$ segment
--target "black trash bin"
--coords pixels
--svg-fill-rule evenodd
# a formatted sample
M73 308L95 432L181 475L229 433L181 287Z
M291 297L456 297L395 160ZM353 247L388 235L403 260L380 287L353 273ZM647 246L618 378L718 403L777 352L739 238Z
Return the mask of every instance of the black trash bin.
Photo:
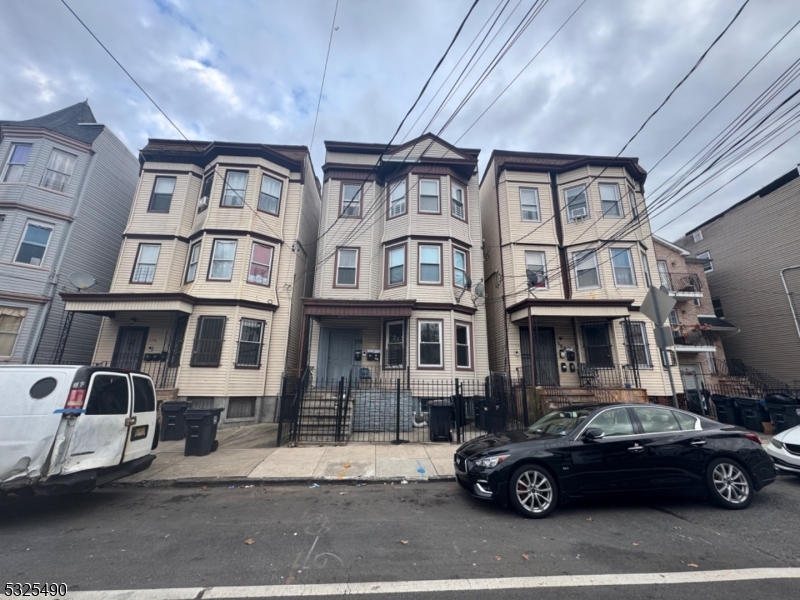
M492 397L488 399L487 408L487 433L497 433L505 431L507 428L506 417L507 417L506 408L501 399L497 397Z
M160 437L161 441L173 441L185 439L186 434L186 428L185 413L188 407L189 403L185 401L175 401L173 402L165 402L161 404L162 421L161 426Z
M765 397L765 403L766 407L769 411L771 420L777 433L784 431L795 426L800 425L800 400L794 397L780 394L770 394Z
M214 409L190 409L186 411L185 416L187 428L184 456L205 456L216 450L218 445L216 438L217 427L219 422L220 416L224 409L220 408Z
M481 430L488 430L488 412L487 399L484 397L474 397L475 425L476 429Z
M441 441L449 442L452 441L451 430L451 425L453 417L453 406L450 400L444 399L432 400L428 402L429 433L430 441L436 442Z
M734 397L720 394L712 394L711 400L715 407L718 421L722 423L733 425L744 425L740 414L736 405Z
M739 407L742 418L743 426L752 431L759 432L763 432L763 427L762 423L770 420L770 414L766 407L763 399L754 399L750 398L736 397L735 402Z

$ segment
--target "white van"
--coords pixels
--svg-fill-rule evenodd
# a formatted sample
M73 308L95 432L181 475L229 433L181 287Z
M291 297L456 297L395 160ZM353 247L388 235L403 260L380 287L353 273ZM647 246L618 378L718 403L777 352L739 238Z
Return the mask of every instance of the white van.
M57 365L21 365L17 366L0 366L0 498L10 493L37 493L48 494L88 491L99 485L147 469L155 458L151 451L158 443L156 395L153 384L148 375L113 368Z

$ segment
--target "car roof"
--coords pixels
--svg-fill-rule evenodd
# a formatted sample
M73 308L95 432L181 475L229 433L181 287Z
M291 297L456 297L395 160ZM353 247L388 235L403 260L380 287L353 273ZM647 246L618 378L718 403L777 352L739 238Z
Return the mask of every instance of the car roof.
M674 409L674 407L657 404L648 403L620 402L612 402L602 403L596 402L594 403L581 403L558 407L553 410L556 411L585 410L594 410L603 408L618 407L640 407L644 406L668 409Z

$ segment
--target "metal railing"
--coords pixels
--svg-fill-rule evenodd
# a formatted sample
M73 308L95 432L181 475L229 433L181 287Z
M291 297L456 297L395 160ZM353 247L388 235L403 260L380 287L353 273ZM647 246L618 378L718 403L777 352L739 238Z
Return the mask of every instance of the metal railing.
M714 338L705 331L688 329L681 327L677 330L673 331L673 337L674 343L678 346L714 346Z
M770 393L791 390L792 386L768 374L745 363L739 359L714 359L714 365L717 376L739 379L738 385L746 385L748 389L758 390L763 393ZM727 382L732 385L738 382Z
M170 389L175 388L179 366L169 366L166 355L162 353L154 355L148 355L151 357L146 360L140 355L120 355L116 356L110 361L106 361L93 363L94 366L105 366L114 368L118 368L141 372L150 376L154 384L156 389Z
M694 273L674 273L670 272L666 274L660 274L661 283L671 292L676 293L698 293L702 291L702 283L698 275Z

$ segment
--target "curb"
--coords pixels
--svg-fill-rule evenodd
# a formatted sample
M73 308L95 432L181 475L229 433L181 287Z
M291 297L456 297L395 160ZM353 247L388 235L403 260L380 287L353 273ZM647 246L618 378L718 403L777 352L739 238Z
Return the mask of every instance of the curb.
M294 485L308 485L316 483L321 487L328 485L345 486L388 484L399 483L404 480L409 484L420 483L454 482L457 477L445 475L425 478L426 479L410 479L401 477L393 478L345 479L323 479L288 477L283 478L255 478L239 477L217 478L188 478L169 480L144 480L135 482L115 481L101 487L138 488L186 488L202 486L209 487L228 487Z

